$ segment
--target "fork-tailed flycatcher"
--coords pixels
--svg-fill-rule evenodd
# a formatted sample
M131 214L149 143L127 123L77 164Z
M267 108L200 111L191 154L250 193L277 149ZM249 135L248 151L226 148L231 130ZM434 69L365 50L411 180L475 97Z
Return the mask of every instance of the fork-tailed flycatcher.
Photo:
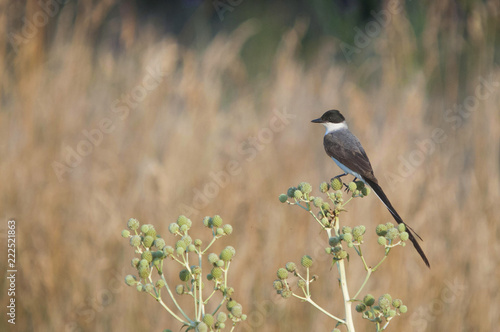
M330 110L325 113L318 119L312 120L313 123L322 123L326 128L326 132L324 138L324 147L327 154L344 172L352 175L371 187L377 196L387 208L399 225L399 223L405 224L410 240L427 266L430 267L429 262L418 242L414 235L421 239L419 235L403 221L394 208L378 183L367 155L358 139L349 130L344 117L338 110Z

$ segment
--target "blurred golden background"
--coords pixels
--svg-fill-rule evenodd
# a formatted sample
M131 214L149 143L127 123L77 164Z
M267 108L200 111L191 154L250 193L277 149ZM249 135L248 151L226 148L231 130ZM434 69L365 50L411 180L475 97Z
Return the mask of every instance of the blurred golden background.
M500 143L500 4L496 1L386 1L379 3L356 1L269 2L231 1L48 1L1 1L0 22L0 125L1 241L6 244L8 218L17 220L16 326L9 324L5 315L0 321L1 331L143 331L180 330L180 326L153 299L124 284L123 276L134 272L129 263L134 251L120 234L130 216L155 225L158 233L173 242L167 227L183 212L201 227L193 232L206 240L210 235L200 222L205 215L219 214L235 228L233 234L217 242L217 249L232 245L237 249L229 280L249 319L237 331L330 331L335 324L308 304L281 299L271 287L278 268L307 254L316 259L314 273L321 277L313 286L313 298L335 315L343 315L336 272L324 250L326 242L315 223L300 209L280 204L277 195L305 180L315 187L341 172L322 150L323 128L309 122L330 108L340 109L366 149L380 183L400 214L424 239L422 246L433 268L427 269L411 245L393 251L381 270L374 275L364 290L377 296L388 291L405 302L409 313L390 322L389 331L495 331L500 324L500 229L498 221ZM348 225L364 224L371 233L376 225L394 220L374 195L353 201L341 222ZM365 277L360 262L354 258L347 265L351 293ZM377 247L367 258L372 262L382 254L374 236L366 236L367 246ZM373 330L357 313L354 320L359 331ZM5 313L8 283L4 277L0 296ZM6 248L0 263L1 271L7 271Z

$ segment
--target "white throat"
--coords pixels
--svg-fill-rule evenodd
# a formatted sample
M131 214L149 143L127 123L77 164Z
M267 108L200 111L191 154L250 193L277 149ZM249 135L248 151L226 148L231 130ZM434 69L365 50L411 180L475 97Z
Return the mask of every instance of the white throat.
M332 132L343 129L347 129L348 127L345 121L344 121L340 123L336 123L328 122L322 123L326 128L326 130L325 135L326 135Z

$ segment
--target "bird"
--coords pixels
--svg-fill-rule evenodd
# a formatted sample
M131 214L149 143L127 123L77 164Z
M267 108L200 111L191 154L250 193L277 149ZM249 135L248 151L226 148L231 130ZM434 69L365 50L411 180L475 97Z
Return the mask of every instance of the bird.
M405 223L391 203L379 184L377 179L374 174L370 161L365 151L357 137L349 130L344 117L338 110L329 110L323 114L320 118L312 120L311 122L321 124L325 126L326 130L324 138L324 148L327 154L338 166L344 173L336 177L341 177L350 174L372 188L376 195L382 202L389 211L398 224L404 224L409 234L409 238L426 265L430 268L430 264L426 256L418 242L415 235L421 240L423 239L410 227Z

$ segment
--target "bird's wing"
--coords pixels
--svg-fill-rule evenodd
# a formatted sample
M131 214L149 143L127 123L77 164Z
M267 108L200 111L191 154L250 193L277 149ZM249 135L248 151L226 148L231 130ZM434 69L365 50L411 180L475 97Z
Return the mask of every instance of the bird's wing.
M369 179L373 182L378 183L378 182L373 173L373 170L367 155L358 139L346 129L336 131L324 136L324 145L326 153L353 171L361 175L365 179Z

